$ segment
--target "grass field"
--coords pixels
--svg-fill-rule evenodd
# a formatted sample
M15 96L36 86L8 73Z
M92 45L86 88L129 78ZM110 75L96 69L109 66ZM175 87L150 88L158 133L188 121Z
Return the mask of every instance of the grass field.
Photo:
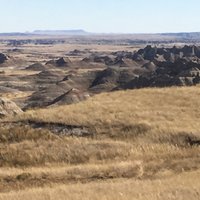
M81 199L104 199L108 200L115 199L171 199L200 199L200 183L199 179L200 171L200 148L198 144L200 137L200 86L194 87L177 87L159 89L155 88L121 91L97 95L86 101L73 105L53 107L45 109L30 110L16 118L2 121L0 129L0 199L4 200L19 199L70 199L74 200ZM36 123L56 124L79 126L87 128L92 134L88 136L78 137L53 134L49 129L30 128L29 121Z

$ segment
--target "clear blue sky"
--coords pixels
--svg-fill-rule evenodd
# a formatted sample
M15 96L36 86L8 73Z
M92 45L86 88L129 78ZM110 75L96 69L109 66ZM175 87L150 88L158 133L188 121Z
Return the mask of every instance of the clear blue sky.
M130 33L173 32L193 32L200 31L200 0L0 0L0 32L17 32L32 31L38 29L60 30L73 29L83 29L92 32L107 32Z

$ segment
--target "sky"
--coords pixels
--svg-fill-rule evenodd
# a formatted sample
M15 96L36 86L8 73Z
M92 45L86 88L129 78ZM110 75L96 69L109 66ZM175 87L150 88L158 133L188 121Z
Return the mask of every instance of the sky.
M21 32L37 30L60 30L83 29L88 32L105 33L150 33L173 32L200 32L200 0L0 0L0 5L1 9L0 14L0 32Z

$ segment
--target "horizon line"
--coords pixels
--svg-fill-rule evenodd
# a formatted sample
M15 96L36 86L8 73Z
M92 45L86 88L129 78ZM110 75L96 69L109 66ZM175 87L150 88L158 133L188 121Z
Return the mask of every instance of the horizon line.
M49 29L36 29L38 30L28 31L12 31L0 32L0 34L29 34L38 35L42 35L42 31L43 33L46 32L53 33L53 32L57 33L62 32L74 33L73 32L85 34L108 34L125 35L129 35L150 34L154 35L159 34L187 34L196 33L200 33L200 31L175 31L157 32L93 32L87 31L83 29Z

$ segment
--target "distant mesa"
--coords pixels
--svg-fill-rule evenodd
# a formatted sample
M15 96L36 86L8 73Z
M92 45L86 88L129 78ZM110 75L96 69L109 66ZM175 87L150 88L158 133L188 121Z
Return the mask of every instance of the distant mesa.
M36 30L33 32L32 32L33 34L46 35L85 35L89 34L89 33L81 29L77 29L73 30Z
M109 39L111 42L110 38L112 37L121 39L122 37L126 38L126 42L130 44L143 44L150 41L155 42L161 42L163 41L168 43L169 42L196 42L200 41L200 32L196 32L178 33L155 33L157 34L151 33L147 34L141 33L142 34L134 33L126 33L122 34L118 33L102 33L88 32L82 29L76 29L72 30L36 30L32 32L10 32L0 33L0 36L32 36L30 37L39 36L66 36L70 37L77 36L93 36L97 37L99 36L103 37L104 35L105 41L102 40L103 43L107 43ZM51 44L50 40L49 42L45 43L46 44ZM15 44L14 46L18 44L14 42ZM13 45L13 42L10 43Z

